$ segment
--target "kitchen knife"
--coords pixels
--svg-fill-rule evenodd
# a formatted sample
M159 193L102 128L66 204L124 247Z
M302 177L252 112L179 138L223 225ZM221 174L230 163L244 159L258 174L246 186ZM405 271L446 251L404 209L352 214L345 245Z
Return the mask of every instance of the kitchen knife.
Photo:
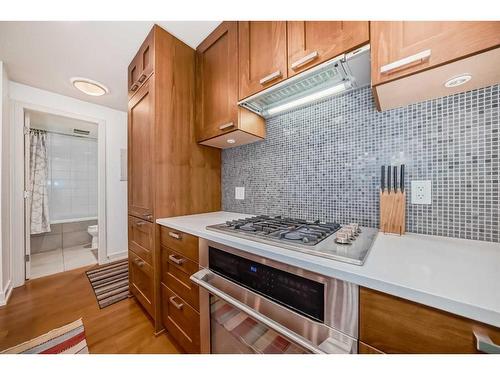
M391 189L391 167L390 164L387 168L387 189L389 193Z
M397 166L394 166L393 169L393 191L396 192L397 192L398 188L397 183Z
M404 172L405 166L403 163L400 167L400 189L402 193L404 190Z
M383 164L381 167L381 188L380 188L382 192L384 191L385 187L385 167Z

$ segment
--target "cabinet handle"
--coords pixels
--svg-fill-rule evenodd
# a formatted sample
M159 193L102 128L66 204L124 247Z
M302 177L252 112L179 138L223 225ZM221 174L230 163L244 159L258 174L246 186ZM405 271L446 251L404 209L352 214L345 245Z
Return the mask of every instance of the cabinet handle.
M153 216L151 215L153 214L143 214L142 217L147 220L151 220Z
M133 261L135 262L137 266L142 267L144 266L145 262L139 258L137 258Z
M169 255L169 260L170 260L178 265L183 265L181 264L185 263L186 259L182 258L178 258L174 255Z
M221 130L224 130L230 128L234 126L234 123L232 122L230 122L219 126L220 131Z
M481 352L489 354L500 354L500 345L495 344L488 335L474 331L473 331L476 341L476 349Z
M431 50L429 49L418 53L404 58L383 66L379 69L381 74L388 74L393 71L397 69L401 68L412 63L420 61L420 63L426 61L430 58L431 54Z
M140 83L143 83L147 76L146 74L142 74L138 80Z
M265 77L264 77L259 81L261 85L263 85L273 80L282 76L282 74L280 70L279 70L272 73Z
M171 237L179 240L181 239L181 235L178 233L169 231L168 234Z
M183 303L179 303L175 301L176 296L173 296L169 298L170 303L176 308L179 310L181 310L182 309L184 305Z
M317 51L313 51L313 52L297 60L291 64L291 68L294 70L295 70L306 64L316 59L319 55Z
M138 221L137 223L136 221L136 226L140 227L146 224L146 222L142 221Z
M130 90L132 91L136 91L139 86L137 83L135 83L131 86Z

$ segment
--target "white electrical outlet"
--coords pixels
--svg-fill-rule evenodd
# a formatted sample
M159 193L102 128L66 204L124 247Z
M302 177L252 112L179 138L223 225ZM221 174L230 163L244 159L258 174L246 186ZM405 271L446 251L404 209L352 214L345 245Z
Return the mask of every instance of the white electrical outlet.
M240 200L244 200L245 198L245 188L243 187L235 187L235 199Z
M427 205L432 203L432 184L431 180L425 180L421 181L411 181L411 204L425 204Z

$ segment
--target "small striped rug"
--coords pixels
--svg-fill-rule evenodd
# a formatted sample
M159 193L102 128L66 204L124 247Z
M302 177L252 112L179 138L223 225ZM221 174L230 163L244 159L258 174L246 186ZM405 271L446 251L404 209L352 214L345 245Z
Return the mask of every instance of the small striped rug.
M89 353L82 319L81 318L76 321L62 327L50 331L50 332L1 352L3 354L87 354Z
M86 274L90 282L96 296L100 308L106 307L112 304L127 298L129 291L128 286L129 282L128 275L128 259L120 261L87 271Z

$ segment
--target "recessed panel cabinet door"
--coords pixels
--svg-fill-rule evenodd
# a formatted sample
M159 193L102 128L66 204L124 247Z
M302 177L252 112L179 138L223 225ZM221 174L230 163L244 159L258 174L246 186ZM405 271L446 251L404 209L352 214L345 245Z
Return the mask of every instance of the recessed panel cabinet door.
M229 131L233 131L238 125L237 119L238 115L237 109L238 89L238 47L237 22L223 22L197 49L197 72L196 76L197 82L197 106L198 140L203 140L217 136Z
M149 221L153 221L153 192L152 169L153 136L154 116L154 102L153 77L151 77L139 90L129 103L128 117L128 192L129 214L143 219Z
M425 21L395 21L379 22L371 22L372 74L372 86L424 70L492 48L500 44L500 22L477 22L463 21L459 22Z
M238 26L239 28L239 58L240 86L239 95L240 99L247 97L279 82L287 77L287 62L286 29L286 22L282 21L240 21Z
M288 47L288 76L292 76L343 53L365 44L369 43L369 23L365 21L287 21Z

